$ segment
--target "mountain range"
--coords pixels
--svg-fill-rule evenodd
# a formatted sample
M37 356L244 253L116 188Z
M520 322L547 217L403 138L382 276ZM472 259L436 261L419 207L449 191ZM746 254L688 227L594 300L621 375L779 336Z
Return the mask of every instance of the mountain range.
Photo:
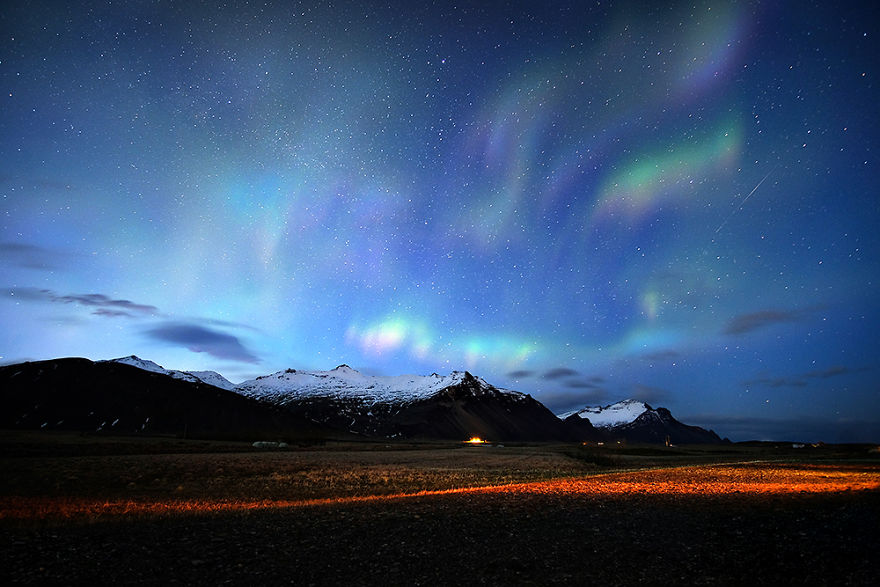
M106 361L70 358L0 366L0 399L4 406L0 428L40 428L133 434L168 434L198 437L311 439L348 437L444 439L463 440L475 436L497 441L608 441L696 443L722 443L714 432L680 423L664 408L654 408L634 400L557 415L529 395L498 388L466 371L442 375L371 376L342 365L330 371L304 371L291 369L235 384L213 371L170 371L151 361L132 356Z

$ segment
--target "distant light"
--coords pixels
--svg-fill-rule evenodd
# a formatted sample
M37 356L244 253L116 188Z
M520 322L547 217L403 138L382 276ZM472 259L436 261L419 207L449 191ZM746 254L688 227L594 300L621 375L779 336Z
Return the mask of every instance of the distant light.
M466 441L466 443L471 444L483 444L487 442L487 441L479 437L473 437Z

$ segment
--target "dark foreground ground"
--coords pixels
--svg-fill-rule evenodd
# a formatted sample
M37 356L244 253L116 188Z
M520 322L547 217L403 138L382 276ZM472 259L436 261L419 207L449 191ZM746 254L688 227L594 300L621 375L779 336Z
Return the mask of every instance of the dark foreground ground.
M130 522L117 520L85 525L5 532L1 542L3 583L62 584L124 584L465 585L635 585L876 585L880 496L874 492L855 495L683 498L664 496L635 497L451 495L386 502Z
M876 585L880 519L880 490L813 493L653 494L471 492L207 514L125 515L89 518L21 520L0 519L0 583L9 584L374 585ZM857 465L876 474L876 463Z

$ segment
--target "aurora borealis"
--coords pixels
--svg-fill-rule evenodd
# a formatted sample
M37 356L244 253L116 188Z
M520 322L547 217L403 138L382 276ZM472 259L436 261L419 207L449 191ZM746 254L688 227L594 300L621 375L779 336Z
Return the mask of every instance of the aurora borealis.
M286 368L329 369L341 363L377 375L469 370L496 385L530 393L556 412L633 397L670 408L675 416L734 439L777 438L835 441L878 440L880 396L877 380L880 183L878 173L877 23L869 3L701 2L659 7L625 2L492 4L333 2L134 2L15 3L0 14L0 275L0 354L4 363L75 355L99 359L135 354L174 369L214 369L235 382Z

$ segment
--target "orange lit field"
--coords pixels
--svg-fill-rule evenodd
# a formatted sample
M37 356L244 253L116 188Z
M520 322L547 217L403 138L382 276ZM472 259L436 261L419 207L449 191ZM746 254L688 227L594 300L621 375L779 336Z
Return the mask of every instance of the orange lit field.
M743 463L724 465L706 465L642 470L634 472L598 474L587 476L526 483L511 483L485 486L411 491L407 492L323 497L307 499L161 499L150 498L117 500L59 497L4 496L0 501L0 518L29 519L110 515L206 513L243 510L314 507L363 502L403 500L407 498L456 494L539 494L556 495L577 494L600 496L635 494L658 495L798 494L880 490L880 467L861 465L783 465L768 463Z
M107 584L251 584L255 582L323 585L572 584L826 584L873 585L880 523L880 454L872 447L826 447L797 451L784 447L620 447L611 449L561 445L499 446L483 442L478 449L466 443L342 444L260 452L247 445L88 439L55 439L48 445L25 438L6 444L0 459L0 580L5 584Z

